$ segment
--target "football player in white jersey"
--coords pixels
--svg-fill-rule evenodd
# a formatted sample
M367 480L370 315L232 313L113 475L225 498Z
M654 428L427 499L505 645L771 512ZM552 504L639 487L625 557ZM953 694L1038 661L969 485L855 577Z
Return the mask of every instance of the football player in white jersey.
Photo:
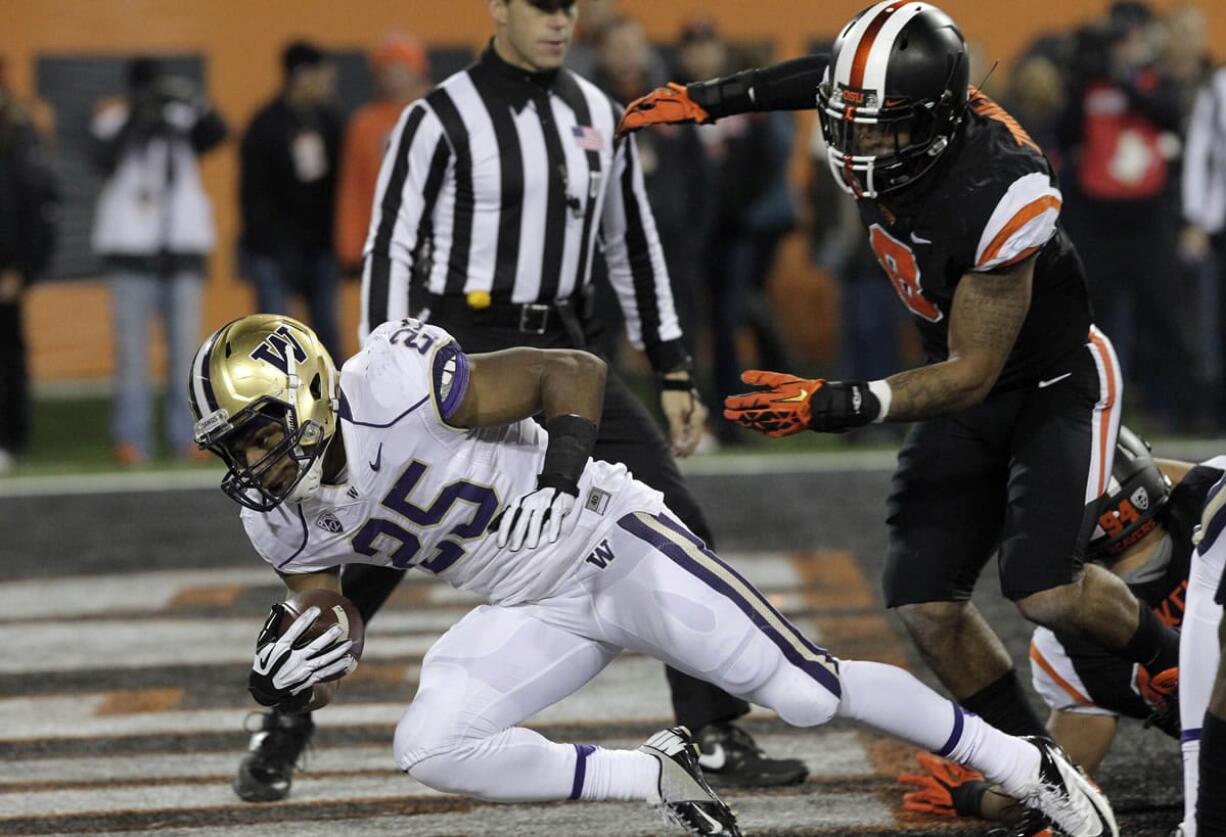
M837 717L852 719L977 769L1072 837L1119 835L1108 801L1049 740L1011 738L933 692L904 670L879 663L840 660L808 640L752 586L672 517L659 494L633 479L623 467L589 460L602 405L604 363L586 352L524 348L467 356L444 330L411 319L380 325L339 374L313 332L286 316L254 315L231 322L206 339L194 359L188 390L199 443L227 462L223 491L244 506L243 522L256 551L277 570L290 590L339 589L340 567L353 562L419 568L487 599L440 638L423 660L418 692L396 728L393 753L399 767L429 787L495 801L647 800L692 834L738 834L734 816L704 783L684 727L662 731L634 751L555 743L518 724L585 685L624 648L644 653L774 711L795 726L817 726ZM303 649L291 643L318 615L311 607L278 639L268 627L259 639L249 687L258 702L292 710L326 705L336 687L323 679L353 668L354 660L331 631Z
M1190 571L1180 649L1181 690L1180 697L1185 786L1185 817L1175 837L1219 837L1226 834L1226 666L1221 660L1226 654L1226 622L1223 618L1223 607L1226 603L1226 501L1226 475L1209 490L1200 526L1192 540L1197 544ZM1226 457L1220 457L1211 463L1226 469Z

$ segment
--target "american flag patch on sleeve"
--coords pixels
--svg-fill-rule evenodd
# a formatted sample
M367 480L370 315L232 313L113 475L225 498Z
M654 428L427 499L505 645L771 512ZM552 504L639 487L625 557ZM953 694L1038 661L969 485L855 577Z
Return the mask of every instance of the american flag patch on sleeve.
M573 127L572 132L577 146L586 151L598 151L602 149L604 141L602 132L594 127L577 125Z

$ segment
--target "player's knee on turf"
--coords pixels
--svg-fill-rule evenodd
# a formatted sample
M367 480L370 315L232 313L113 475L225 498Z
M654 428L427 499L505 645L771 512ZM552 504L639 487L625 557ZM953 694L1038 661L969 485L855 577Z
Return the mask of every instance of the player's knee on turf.
M427 712L413 713L411 707L397 726L394 742L396 763L412 778L437 791L483 797L486 789L474 784L472 771L466 769L465 762L482 743L484 739L470 735L453 725L449 725Z
M465 788L455 786L463 781L463 771L451 767L466 751L497 731L486 726L480 717L465 709L462 701L450 699L440 691L419 692L397 725L394 737L394 757L399 768L429 787L446 792L465 792Z

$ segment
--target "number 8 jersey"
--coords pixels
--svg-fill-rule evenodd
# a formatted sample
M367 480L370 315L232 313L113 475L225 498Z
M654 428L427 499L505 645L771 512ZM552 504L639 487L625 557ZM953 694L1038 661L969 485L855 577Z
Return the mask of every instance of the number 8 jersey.
M507 503L534 490L549 437L532 419L481 429L454 428L445 421L461 402L467 385L469 360L446 331L411 319L384 324L370 334L362 350L345 364L341 373L340 431L347 462L343 485L325 485L315 496L299 504L286 503L269 512L242 511L243 524L256 551L280 573L305 573L354 562L403 568L418 567L495 603L509 604L546 597L600 541L606 528L628 511L662 511L662 495L634 480L624 466L590 460L581 479L579 500L559 542L517 552L499 550L490 524Z
M963 274L1003 272L1037 253L1030 308L1011 353L997 381L997 391L1035 382L1054 361L1084 346L1091 323L1089 295L1082 265L1067 235L1057 223L1063 202L1050 162L1021 126L993 101L972 86L961 132L939 163L913 187L879 200L859 199L857 205L876 257L921 331L927 363L948 359L948 328L954 293Z

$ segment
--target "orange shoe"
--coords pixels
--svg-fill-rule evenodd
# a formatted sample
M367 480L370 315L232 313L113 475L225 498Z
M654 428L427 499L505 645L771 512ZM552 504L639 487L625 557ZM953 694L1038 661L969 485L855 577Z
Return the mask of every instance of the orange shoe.
M133 466L143 464L146 459L145 455L134 443L120 443L115 446L113 450L113 455L117 463L124 466Z

